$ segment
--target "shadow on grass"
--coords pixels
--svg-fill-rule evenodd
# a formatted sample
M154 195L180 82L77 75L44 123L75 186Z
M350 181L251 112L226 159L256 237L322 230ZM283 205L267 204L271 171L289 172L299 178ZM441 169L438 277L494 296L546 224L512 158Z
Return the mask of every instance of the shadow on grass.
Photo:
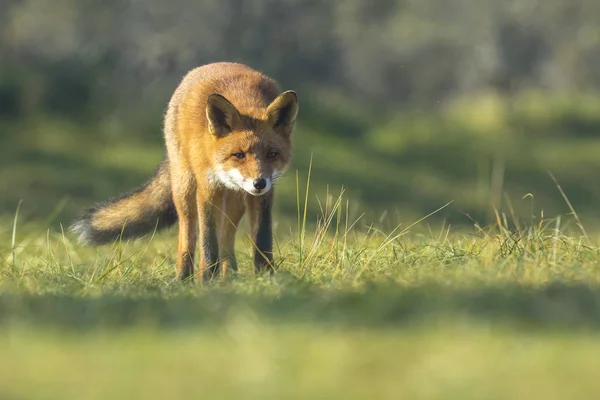
M65 154L58 154L38 148L27 148L23 144L10 147L0 148L0 215L13 216L19 202L24 201L20 212L23 217L43 220L55 212L66 199L67 207L58 210L57 221L51 229L60 230L58 223L68 224L86 208L97 202L103 201L139 186L144 183L152 176L153 170L149 169L148 173L141 173L113 166L98 167L93 165L84 151Z
M262 294L238 294L217 289L207 289L193 295L177 295L168 299L157 295L133 298L116 295L105 295L95 298L60 295L0 294L0 325L8 326L18 324L84 331L96 328L125 328L144 324L163 329L173 329L202 326L217 327L227 323L232 314L240 313L258 321L280 324L291 323L307 323L319 326L364 327L387 327L406 328L418 323L438 320L449 321L467 318L472 321L496 324L509 324L527 329L573 329L600 330L600 287L557 283L535 288L511 284L481 287L464 287L426 286L405 288L394 285L373 285L361 291L331 291L302 288L286 290L278 296Z

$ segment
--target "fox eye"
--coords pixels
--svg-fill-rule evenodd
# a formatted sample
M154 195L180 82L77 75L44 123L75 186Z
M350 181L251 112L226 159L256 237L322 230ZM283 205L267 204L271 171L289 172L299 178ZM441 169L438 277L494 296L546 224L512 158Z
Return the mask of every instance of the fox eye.
M235 153L232 155L239 159L244 159L245 157L245 153L241 152L237 152L239 153Z
M272 158L276 157L278 153L274 151L272 151L267 154L267 158Z

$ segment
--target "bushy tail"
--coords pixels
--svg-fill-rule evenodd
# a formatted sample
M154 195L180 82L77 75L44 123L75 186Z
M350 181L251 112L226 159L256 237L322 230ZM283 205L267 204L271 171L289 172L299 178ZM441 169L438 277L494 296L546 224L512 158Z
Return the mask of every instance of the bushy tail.
M133 191L109 200L105 203L97 205L89 209L71 226L70 230L76 234L80 242L96 245L108 243L120 238L124 239L140 237L153 232L172 225L177 221L177 214L173 203L168 161L166 160L160 164L151 180L143 186Z

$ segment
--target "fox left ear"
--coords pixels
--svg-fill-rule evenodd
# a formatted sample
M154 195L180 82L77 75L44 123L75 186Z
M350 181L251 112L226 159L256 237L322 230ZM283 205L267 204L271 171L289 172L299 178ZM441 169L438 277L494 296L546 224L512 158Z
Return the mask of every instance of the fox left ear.
M294 127L298 111L298 97L295 91L289 90L280 94L268 107L266 112L268 121L277 133L284 134L289 136L292 132Z
M223 136L231 133L234 126L239 123L240 115L238 111L232 103L222 95L217 93L213 93L207 97L206 111L206 115L208 123L208 127L210 132L217 136Z

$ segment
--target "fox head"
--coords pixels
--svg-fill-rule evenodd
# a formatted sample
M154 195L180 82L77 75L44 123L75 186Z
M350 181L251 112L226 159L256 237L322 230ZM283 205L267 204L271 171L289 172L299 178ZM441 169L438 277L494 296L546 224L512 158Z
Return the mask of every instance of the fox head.
M213 163L217 179L227 188L235 190L243 190L252 195L259 196L269 192L276 181L283 175L289 164L291 156L291 138L298 110L298 99L295 91L287 91L280 94L263 110L253 112L253 116L241 114L230 101L220 94L212 94L207 98L206 112L208 129L214 140L214 158Z

